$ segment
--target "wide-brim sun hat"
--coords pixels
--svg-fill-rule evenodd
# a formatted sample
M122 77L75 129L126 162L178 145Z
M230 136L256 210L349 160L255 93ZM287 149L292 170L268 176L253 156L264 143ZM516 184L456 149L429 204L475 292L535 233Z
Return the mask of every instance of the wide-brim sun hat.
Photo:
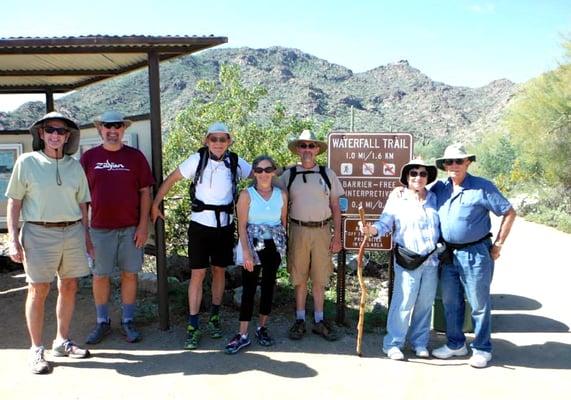
M312 142L316 144L319 148L318 155L327 151L327 144L324 142L317 139L314 133L306 129L301 132L298 138L289 141L288 148L292 153L297 154L297 147L299 142Z
M459 143L454 143L456 144L449 145L445 150L443 157L436 159L436 165L438 169L445 170L444 164L444 160L451 159L468 159L473 162L476 161L476 154L468 154L463 144Z
M425 167L428 173L427 180L427 185L435 181L437 177L437 170L434 164L426 162L419 158L417 158L412 160L406 164L402 167L400 177L400 181L404 186L408 186L408 175L411 169L418 167Z
M115 111L106 111L94 119L94 124L99 125L105 123L113 123L120 122L124 123L125 128L128 128L132 123L132 121L124 118L123 114L119 112Z
M80 135L80 131L78 126L74 121L60 113L55 111L52 111L33 123L29 130L32 136L32 149L36 151L44 149L44 142L39 135L39 129L42 127L43 123L49 120L59 120L64 122L70 133L69 137L63 148L64 154L71 155L77 153L79 147Z
M206 137L207 137L211 134L218 133L224 133L230 136L230 131L228 127L225 123L219 122L213 122L208 128L206 133Z

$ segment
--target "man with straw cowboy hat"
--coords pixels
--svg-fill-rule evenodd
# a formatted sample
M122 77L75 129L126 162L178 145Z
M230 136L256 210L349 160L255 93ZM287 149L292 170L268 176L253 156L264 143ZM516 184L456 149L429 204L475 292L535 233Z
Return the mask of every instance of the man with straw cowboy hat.
M300 340L306 331L305 322L305 309L307 293L307 281L311 277L314 308L314 323L312 331L328 340L335 340L336 336L330 325L324 321L324 295L333 267L331 260L331 252L341 251L341 214L338 201L344 191L335 173L330 169L316 164L316 156L327 151L327 144L317 139L312 131L304 130L296 139L289 142L288 147L291 152L299 156L301 163L286 170L279 179L289 192L289 221L288 270L295 289L296 319L289 331L289 337L294 340Z
M474 176L468 173L469 166L476 161L476 156L467 152L462 144L452 144L446 148L443 157L436 159L436 166L447 173L449 179L435 183L431 190L437 197L437 206L440 219L442 237L446 244L440 281L446 324L447 344L433 351L433 356L443 359L467 355L466 339L462 329L466 297L471 307L475 337L471 344L472 355L469 361L470 365L477 368L485 368L492 357L491 328L491 308L490 289L495 261L500 255L502 247L509 233L516 215L514 209L493 183L483 178ZM502 217L500 228L495 239L492 243L490 212Z
M78 278L89 274L86 253L94 254L87 229L87 204L90 200L88 184L81 165L71 156L77 152L79 143L79 129L75 122L57 112L50 112L37 121L29 128L33 138L32 145L34 151L21 155L15 163L6 193L8 200L9 255L14 262L23 262L28 284L28 291L25 310L28 330L32 344L30 364L32 373L41 374L51 372L52 366L45 360L42 342L45 303L54 276L58 275L57 332L51 351L52 356L67 356L71 358L84 358L90 356L89 351L79 347L70 338L70 326L74 309ZM20 216L24 222L18 235Z
M110 276L117 267L121 272L121 302L122 306L121 331L127 342L132 343L141 340L141 335L134 325L134 317L136 309L137 279L143 265L144 249L148 234L148 225L151 202L150 187L154 182L151 170L145 157L141 151L126 145L122 141L126 130L132 123L116 111L106 111L95 119L94 123L102 140L102 144L89 150L83 154L80 161L86 173L92 197L90 231L95 250L95 257L92 264L93 280L93 293L96 311L96 325L86 340L86 344L97 344L112 331L108 303L110 295Z

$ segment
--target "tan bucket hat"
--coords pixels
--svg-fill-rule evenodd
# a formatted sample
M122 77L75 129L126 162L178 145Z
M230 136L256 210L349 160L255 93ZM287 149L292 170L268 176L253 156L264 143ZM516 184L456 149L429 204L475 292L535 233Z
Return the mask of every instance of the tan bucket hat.
M47 120L60 120L64 122L70 133L70 135L67 141L64 145L63 150L64 154L71 155L75 154L78 151L80 138L80 131L78 126L76 123L59 112L54 111L45 115L34 123L29 129L32 136L32 147L34 151L42 150L44 147L44 143L39 134L39 130Z

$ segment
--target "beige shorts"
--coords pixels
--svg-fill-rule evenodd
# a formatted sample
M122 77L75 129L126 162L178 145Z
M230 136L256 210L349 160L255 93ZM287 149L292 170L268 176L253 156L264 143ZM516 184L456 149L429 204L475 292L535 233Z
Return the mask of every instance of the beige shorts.
M24 223L20 235L20 240L24 249L24 266L27 282L34 283L51 283L56 275L61 279L74 278L85 276L90 274L86 253L84 225L80 222L67 227L46 227L28 223Z
M324 287L328 285L330 276L333 271L333 266L329 249L332 237L331 230L329 225L319 228L305 227L295 224L289 224L289 231L288 254L287 260L288 268L291 281L294 286L300 284L306 283L310 276L313 285Z

